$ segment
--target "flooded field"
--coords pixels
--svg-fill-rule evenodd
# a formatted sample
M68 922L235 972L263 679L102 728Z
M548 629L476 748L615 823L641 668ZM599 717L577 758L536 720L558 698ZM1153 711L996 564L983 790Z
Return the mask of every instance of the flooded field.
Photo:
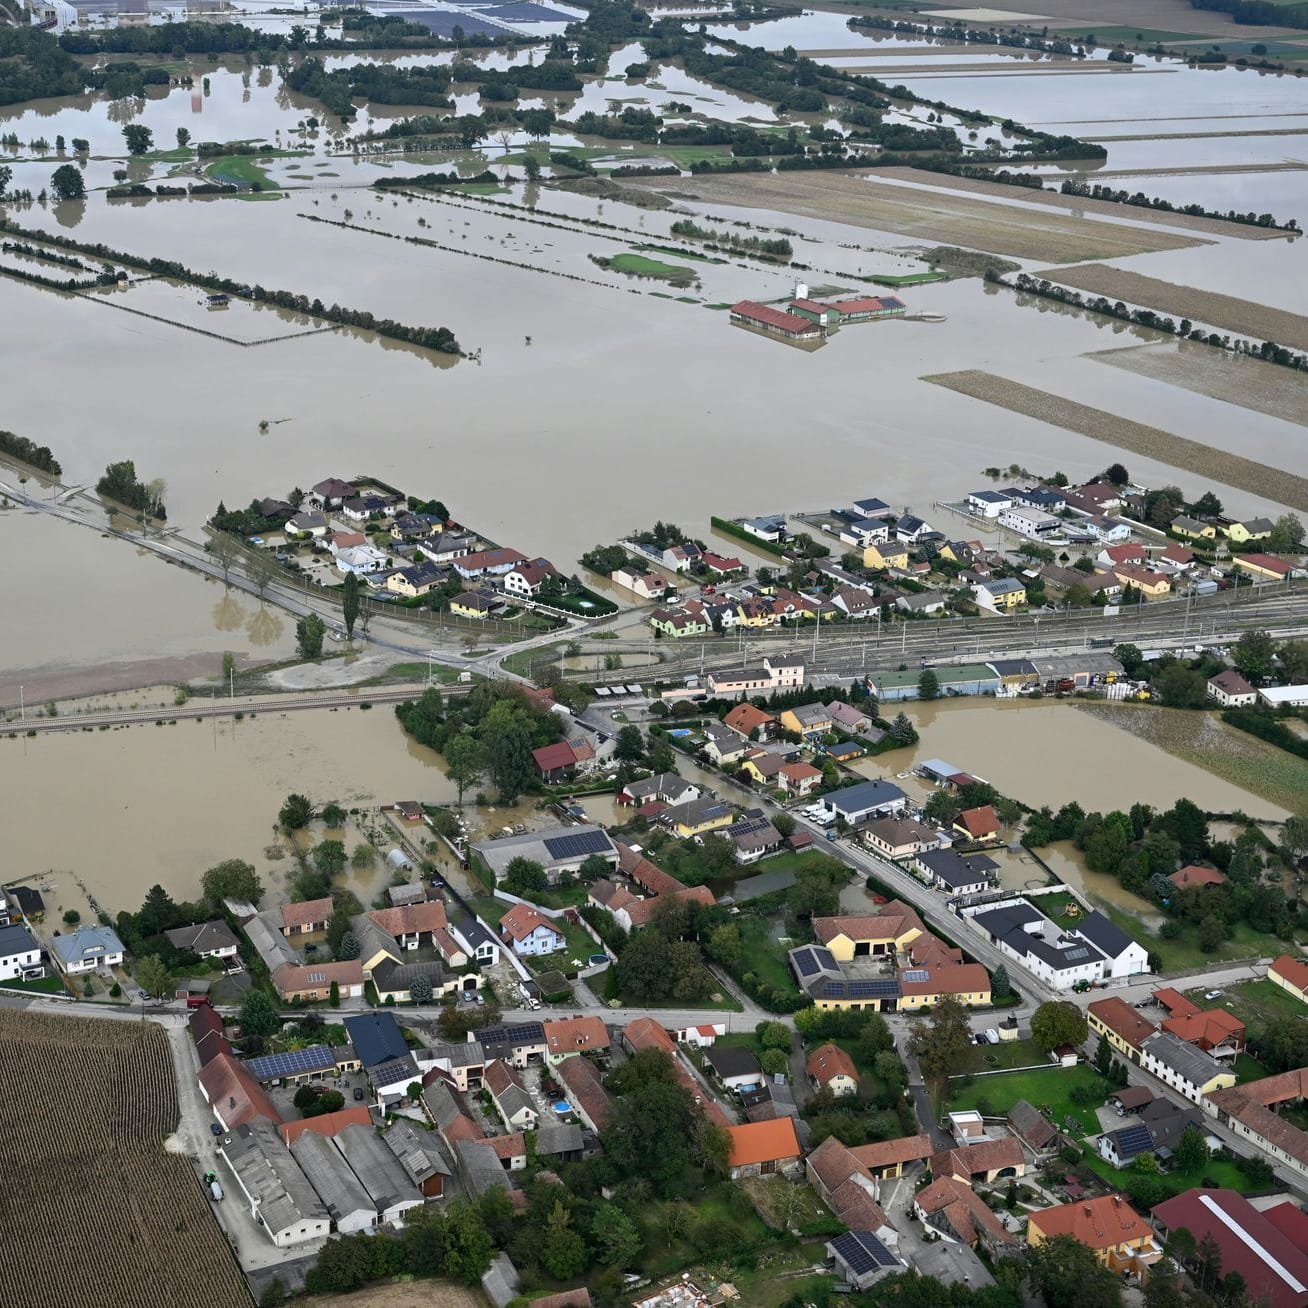
M333 799L346 808L365 808L404 799L453 804L456 797L433 752L408 741L389 707L371 710L313 711L233 720L182 721L173 726L145 726L0 740L7 783L0 801L0 823L5 833L6 875L39 874L72 902L77 897L76 878L110 911L138 907L149 885L159 881L178 899L195 896L203 870L226 858L241 858L255 864L269 889L278 889L297 866L292 858L269 859L264 851L277 843L276 812L287 793L303 792L321 804ZM78 821L52 821L51 795L77 793ZM380 873L349 873L349 883L366 902ZM360 837L352 830L346 841L352 847Z
M1147 741L1069 703L960 698L910 706L922 740L909 755L898 753L867 765L871 775L886 775L888 762L901 771L927 758L941 758L993 784L1002 792L1029 805L1058 807L1073 797L1088 811L1126 810L1136 801L1167 809L1184 795L1207 810L1227 812L1239 807L1258 816L1283 817L1287 811Z
M294 650L294 626L278 613L154 557L142 557L128 544L45 516L11 509L0 511L0 550L33 561L33 565L9 570L1 588L8 616L0 649L0 708L18 706L18 684L26 681L28 706L65 694L52 677L52 669L72 684L81 670L99 669L106 664L195 659L172 673L171 681L218 674L224 650L231 650L241 661L282 659Z

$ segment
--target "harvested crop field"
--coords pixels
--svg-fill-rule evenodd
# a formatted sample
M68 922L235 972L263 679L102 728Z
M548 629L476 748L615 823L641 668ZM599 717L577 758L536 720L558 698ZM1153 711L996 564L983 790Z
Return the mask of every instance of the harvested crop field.
M1173 283L1096 263L1068 269L1046 270L1033 275L1061 284L1204 324L1244 334L1260 341L1270 341L1299 350L1308 350L1308 317L1233 297Z
M1021 201L1045 205L1067 211L1100 215L1130 222L1137 221L1182 229L1249 239L1284 238L1285 232L1213 219L1154 210L1099 200L1064 195L1056 190L1039 191L1028 188L1021 189L976 179L955 177L907 168L896 167L879 170L877 175L892 181L944 188L982 195L1003 201Z
M1204 243L1198 239L1142 227L1122 226L952 194L918 191L878 183L875 177L823 170L812 172L758 173L735 176L652 179L643 184L658 189L675 189L678 195L723 204L767 209L1014 257L1072 263L1089 258L1106 258L1187 247ZM1114 255L1090 253L1114 249Z
M1174 344L1144 345L1098 352L1084 356L1098 362L1304 426L1308 426L1308 402L1305 398L1305 383L1296 372L1258 359L1232 355L1189 341Z
M164 1141L180 1121L168 1035L157 1025L0 1011L0 1173L6 1180L0 1200L0 1231L4 1232L5 1257L0 1262L0 1302L32 1308L68 1308L69 1304L98 1303L144 1308L166 1303L181 1308L233 1308L252 1300L187 1157L165 1151Z
M1300 510L1308 510L1308 480L1240 456L983 371L971 370L928 376L920 379L998 406L1192 473Z

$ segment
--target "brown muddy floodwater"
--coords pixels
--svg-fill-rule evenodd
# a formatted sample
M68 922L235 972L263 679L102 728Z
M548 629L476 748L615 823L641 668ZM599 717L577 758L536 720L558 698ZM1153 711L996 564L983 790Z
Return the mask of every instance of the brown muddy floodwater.
M24 678L44 684L53 666L71 674L79 668L92 671L104 664L178 659L190 655L209 655L188 676L217 675L223 651L231 650L241 661L282 659L294 650L294 624L284 614L155 557L138 552L132 545L39 513L0 509L0 551L22 564L6 570L0 589L6 615L0 647L0 706L18 702L17 686ZM71 686L39 695L73 693ZM28 704L36 698L29 685Z
M4 833L5 876L24 877L66 885L78 877L110 912L138 907L151 883L161 883L178 899L196 896L202 871L225 858L243 858L256 866L274 898L295 866L292 858L268 859L264 850L280 841L274 829L277 811L287 793L302 792L321 805L333 799L349 810L407 799L453 804L455 795L434 753L407 739L389 707L370 710L314 711L231 720L182 721L173 726L146 726L0 740L0 830ZM376 873L348 882L366 903L375 891ZM66 796L77 812L69 819L57 797Z
M911 753L896 753L867 763L862 769L870 775L891 776L890 767L903 771L925 759L940 758L995 785L1001 792L1034 807L1048 805L1056 809L1073 798L1088 811L1126 810L1136 801L1166 809L1184 795L1208 811L1228 812L1238 808L1267 817L1285 817L1286 811L1255 795L1063 701L1008 701L979 697L950 699L906 707L922 738Z

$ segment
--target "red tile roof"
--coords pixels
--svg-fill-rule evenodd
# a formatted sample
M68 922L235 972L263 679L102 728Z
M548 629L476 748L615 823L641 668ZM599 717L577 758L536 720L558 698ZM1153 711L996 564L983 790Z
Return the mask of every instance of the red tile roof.
M572 746L565 741L561 741L532 750L533 760L541 773L547 773L555 770L575 766L576 759Z
M318 1116L281 1124L278 1129L284 1141L289 1147L305 1130L328 1136L334 1136L346 1126L358 1124L366 1127L371 1125L371 1117L368 1107L355 1105L334 1112L322 1114Z
M1154 1001L1166 1009L1170 1016L1176 1017L1189 1015L1200 1011L1198 1006L1174 988L1170 987L1163 987L1152 992L1151 997Z
M1114 996L1094 1001L1088 1005L1088 1012L1096 1019L1125 1042L1130 1047L1138 1050L1143 1042L1158 1031L1155 1024L1144 1017L1133 1007L1119 997Z
M1243 1043L1246 1027L1242 1021L1224 1009L1211 1009L1188 1015L1171 1017L1162 1023L1162 1029L1175 1035L1180 1039L1208 1050L1230 1041Z
M501 934L509 936L515 940L523 940L530 936L538 927L543 926L558 934L562 934L558 927L536 909L526 904L516 904L500 917L499 923Z
M731 314L793 335L815 331L815 324L804 318L753 301L743 300L731 306Z
M755 730L776 720L773 716L745 701L729 711L723 719L725 725L745 736L751 736Z
M274 1124L281 1123L280 1115L268 1096L241 1062L229 1054L220 1054L200 1070L198 1080L211 1107L228 1130L247 1123L261 1116Z
M997 833L1002 825L992 805L985 805L963 811L957 820L972 837L977 839Z
M598 1128L602 1127L612 1109L611 1097L602 1085L600 1073L590 1061L583 1057L566 1059L553 1073L566 1090L570 1102L581 1109L587 1117Z
M435 900L371 911L368 916L373 922L392 935L397 936L408 934L435 932L449 926L444 904Z
M610 1044L608 1032L603 1020L596 1016L577 1016L548 1022L543 1023L548 1052L553 1055L567 1054L587 1050L607 1049Z
M877 312L905 307L903 302L894 297L857 297L855 298L836 302L835 307L844 315L865 312Z
M835 1044L827 1043L816 1048L809 1055L806 1061L806 1070L808 1075L824 1086L839 1076L846 1077L856 1082L859 1076L852 1059L848 1053Z
M1195 886L1208 886L1225 884L1227 880L1226 876L1216 869L1193 865L1188 865L1174 873L1168 878L1179 890Z
M1281 955L1271 966L1270 970L1276 972L1278 976L1296 988L1301 990L1308 989L1308 963L1294 959L1288 955Z
M1061 1235L1069 1235L1092 1250L1106 1250L1152 1234L1149 1223L1135 1211L1125 1197L1115 1194L1031 1212L1028 1219L1029 1227L1037 1228L1046 1239Z
M1252 564L1256 567L1284 576L1291 570L1294 565L1282 558L1268 554L1258 553L1236 555L1233 561L1238 565L1241 562Z
M773 1120L728 1127L730 1142L729 1166L738 1167L799 1158L802 1152L795 1131L793 1118L787 1116Z
M854 1159L866 1168L877 1169L925 1159L931 1156L933 1150L929 1137L923 1134L911 1136L854 1147L850 1151Z
M330 919L334 906L331 897L287 904L282 909L283 924L285 928L301 928L316 922L324 922Z
M974 963L944 963L917 970L926 971L924 979L910 979L910 972L905 970L898 973L902 995L952 995L989 994L991 987L989 975L982 965Z
M510 1160L514 1158L526 1156L526 1145L523 1133L517 1132L506 1135L490 1137L486 1141L492 1148L501 1161Z

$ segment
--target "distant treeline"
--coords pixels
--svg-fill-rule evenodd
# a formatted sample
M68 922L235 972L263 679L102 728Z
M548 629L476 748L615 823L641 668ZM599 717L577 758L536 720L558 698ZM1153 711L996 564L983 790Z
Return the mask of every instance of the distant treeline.
M308 27L292 28L290 33L265 32L241 25L200 22L174 22L145 27L125 26L98 32L68 32L59 37L56 44L69 54L146 53L169 57L179 52L213 55L239 53L267 54L269 60L279 52L311 48L333 52L401 48L444 50L466 47L480 48L502 45L535 44L537 40L510 33L492 36L465 35L461 42L433 35L426 29L384 20L368 22L369 15L346 22L346 30L356 33L355 39L318 38ZM39 34L53 44L56 39L43 32Z
M1242 338L1236 339L1195 328L1189 319L1176 320L1147 308L1130 309L1123 301L1112 301L1103 296L1087 295L1052 282L1019 272L1012 283L991 269L984 274L987 282L1132 323L1239 354L1244 354L1297 370L1308 371L1308 355L1297 353L1272 341L1255 344Z
M1075 180L1067 180L1062 183L1060 189L1063 194L1085 197L1115 203L1222 220L1240 224L1296 232L1300 230L1297 220L1292 218L1283 223L1277 222L1271 213L1256 214L1252 211L1242 213L1233 209L1225 212L1208 209L1198 204L1178 205L1159 197L1149 197L1140 192L1131 193L1126 190Z
M942 24L916 23L879 16L855 16L846 24L851 28L867 28L907 35L935 37L953 43L972 43L1035 51L1081 58L1085 53L1083 42L1074 43L1064 38L1047 39L1041 36L1014 31L1003 32L993 29L984 29L958 24Z
M793 246L787 238L767 239L757 236L742 236L732 232L717 231L700 227L690 219L674 222L670 229L672 234L708 242L716 246L726 247L771 258L789 259L793 253Z
M379 104L408 104L447 108L452 105L447 93L451 80L449 69L442 66L399 68L373 64L361 64L328 72L320 58L308 56L298 66L287 69L283 76L284 83L289 89L321 101L330 112L343 119L351 119L357 113L352 100L356 95Z
M326 305L319 299L286 291L268 289L258 285L251 287L235 280L208 273L197 273L174 261L154 257L147 260L120 252L98 243L83 243L64 236L23 228L9 220L0 219L0 229L93 256L101 260L143 269L155 275L191 283L213 292L221 292L315 316L337 324L373 331L383 336L450 354L462 353L451 329L412 326L389 319L378 319L370 312L350 309L334 304Z
M12 432L0 430L0 452L58 478L62 473L61 466L48 447L39 446L27 438L19 436Z
M375 189L384 190L414 188L427 189L435 189L462 184L499 184L500 180L491 170L483 170L480 174L464 177L453 171L447 172L430 172L411 176L379 178L372 183Z
M1308 4L1273 4L1265 0L1190 0L1191 7L1199 10L1228 13L1236 24L1255 26L1283 26L1302 29L1308 27Z
M153 187L140 183L123 184L106 189L106 197L111 200L131 198L148 198L155 197L164 198L183 197L196 195L235 194L240 188L233 184L210 181L177 186L160 183Z

